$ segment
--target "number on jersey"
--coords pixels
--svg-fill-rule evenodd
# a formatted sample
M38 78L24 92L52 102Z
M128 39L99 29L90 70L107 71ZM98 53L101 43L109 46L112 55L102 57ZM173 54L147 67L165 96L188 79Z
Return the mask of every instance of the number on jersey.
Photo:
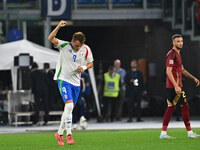
M73 59L75 63L77 56L77 55L73 55Z

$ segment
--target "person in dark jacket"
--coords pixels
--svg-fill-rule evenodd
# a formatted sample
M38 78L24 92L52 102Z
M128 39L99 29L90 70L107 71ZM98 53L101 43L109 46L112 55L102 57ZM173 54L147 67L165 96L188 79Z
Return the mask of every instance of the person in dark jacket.
M44 63L44 71L47 82L46 81L47 86L48 102L49 110L55 110L53 111L57 110L57 105L56 105L58 100L57 99L57 92L59 92L57 86L57 82L56 84L55 80L53 80L54 75L54 71L52 70L50 70L50 64L48 63Z
M73 128L75 129L79 129L78 128L77 124L80 117L80 128L82 129L86 129L87 125L87 121L85 117L86 109L86 103L84 98L83 95L84 92L86 87L85 85L85 81L82 75L81 80L81 82L80 91L76 106L75 107L73 111L73 117L72 119L74 126Z
M85 84L85 89L83 93L83 96L85 100L86 106L86 117L88 121L90 118L90 116L93 111L94 102L92 98L91 97L91 83L90 79L89 74L88 72L85 72L81 74L81 76L84 80Z
M48 105L47 84L47 78L46 80L44 71L42 71L38 70L38 66L36 62L33 62L31 72L31 86L32 92L34 96L35 104L35 117L33 123L34 124L38 124L39 118L39 112L41 108L39 107L43 106L44 107L45 115L44 120L44 124L42 125L46 125L49 119L48 110Z
M143 76L142 72L137 69L137 62L136 60L132 60L131 63L131 70L129 70L126 74L125 78L126 90L126 96L128 99L127 105L128 113L129 118L127 122L132 122L133 112L133 110L136 102L137 105L136 109L137 122L144 121L142 120L141 119L141 98L143 94L147 94L146 93L144 86Z

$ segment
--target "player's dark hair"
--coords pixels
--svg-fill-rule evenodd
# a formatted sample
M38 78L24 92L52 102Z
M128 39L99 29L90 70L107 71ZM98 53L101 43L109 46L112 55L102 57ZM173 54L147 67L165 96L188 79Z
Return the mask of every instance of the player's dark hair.
M183 37L179 34L176 34L172 36L172 41L176 39L177 38Z
M75 32L73 35L72 40L75 41L79 41L82 45L86 40L86 39L85 35L81 32Z

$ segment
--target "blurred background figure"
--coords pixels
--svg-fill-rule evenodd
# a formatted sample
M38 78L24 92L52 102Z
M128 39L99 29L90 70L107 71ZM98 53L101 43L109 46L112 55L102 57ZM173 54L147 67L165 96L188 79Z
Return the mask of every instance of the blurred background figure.
M89 75L86 71L83 73L82 73L81 77L83 80L85 84L85 90L83 92L83 96L85 100L86 104L86 116L87 120L89 120L91 116L90 116L93 111L93 106L94 106L93 102L94 102L91 98L91 85Z
M145 90L143 76L142 72L137 69L137 62L136 60L132 60L131 63L131 70L127 71L125 78L126 88L126 95L128 99L127 106L128 111L128 115L129 119L128 118L127 122L131 122L133 121L132 119L133 115L133 110L135 110L134 112L136 112L137 122L144 121L142 120L141 119L141 101L142 95L148 93ZM135 102L137 106L135 107Z
M121 121L122 114L123 110L123 106L125 99L125 81L124 81L126 73L125 69L121 68L121 61L118 59L114 61L114 70L116 74L117 72L120 76L120 80L121 78L120 82L121 86L120 87L119 98L117 106L116 110L117 108L116 116L116 120Z
M57 82L56 84L55 80L53 80L54 75L54 71L52 70L50 70L50 64L48 63L44 63L44 71L46 79L47 82L44 83L46 83L48 98L48 102L49 110L56 110L57 106L56 108L56 101L59 101L55 98L57 98L56 92L58 91L57 88Z
M114 67L112 66L110 66L107 73L104 74L104 98L103 102L104 106L104 117L105 121L109 121L113 122L116 115L116 105L118 102L118 97L120 89L120 75L114 72Z
M76 106L75 107L73 111L73 129L79 129L79 127L77 123L78 123L78 119L80 122L80 129L86 129L87 125L87 121L85 117L86 109L86 104L85 100L83 96L84 91L85 93L86 87L85 81L83 77L81 77L81 84L80 89L81 87L80 91Z
M39 112L41 109L41 105L44 109L45 114L44 119L44 124L42 125L46 125L49 119L49 115L48 114L49 110L48 105L48 94L47 79L45 77L45 73L42 71L38 69L38 64L35 62L33 62L31 70L31 86L32 92L34 96L35 103L34 107L35 111L35 117L33 123L34 124L38 125L39 117Z

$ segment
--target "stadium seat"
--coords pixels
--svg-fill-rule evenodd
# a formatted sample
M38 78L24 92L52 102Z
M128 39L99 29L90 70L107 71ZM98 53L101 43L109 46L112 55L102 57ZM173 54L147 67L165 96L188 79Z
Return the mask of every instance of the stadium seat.
M117 0L120 2L118 3L125 4L129 4L127 3L132 4L138 4L136 5L141 4L142 4L142 0Z
M161 0L147 0L147 3L152 4L157 4L161 3Z
M142 2L142 0L130 0L133 2L131 3L137 4L141 4Z
M133 1L129 0L119 0L120 5L121 4L125 4L130 3Z
M78 4L90 4L91 2L91 0L78 0Z
M18 3L20 1L18 0L8 0L8 3Z
M113 5L114 4L118 4L119 2L119 0L112 0Z
M108 2L107 0L92 0L90 1L94 4L104 4Z

